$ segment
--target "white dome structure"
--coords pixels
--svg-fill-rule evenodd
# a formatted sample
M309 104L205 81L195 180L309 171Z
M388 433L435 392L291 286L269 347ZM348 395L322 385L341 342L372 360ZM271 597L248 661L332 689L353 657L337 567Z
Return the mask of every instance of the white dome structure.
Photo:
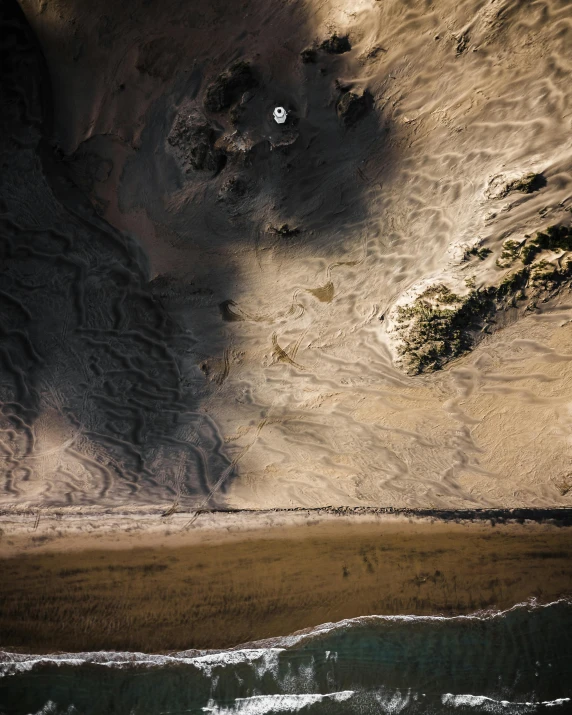
M287 112L284 107L279 106L274 109L273 114L274 120L279 124L285 124L287 117Z

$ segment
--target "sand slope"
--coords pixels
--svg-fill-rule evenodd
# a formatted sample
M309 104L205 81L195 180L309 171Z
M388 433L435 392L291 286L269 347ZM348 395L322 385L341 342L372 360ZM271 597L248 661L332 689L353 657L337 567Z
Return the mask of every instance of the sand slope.
M534 313L504 313L474 351L435 374L411 376L399 364L394 310L432 284L444 282L456 290L497 283L509 271L496 263L506 238L520 239L555 222L570 223L572 151L571 115L572 13L569 2L374 2L143 3L21 2L22 8L42 47L51 79L53 124L42 129L54 142L38 145L40 129L20 114L10 124L11 136L26 134L25 147L3 144L11 168L1 186L5 232L12 244L2 306L14 320L2 366L4 503L23 505L174 503L265 507L328 504L378 504L386 506L565 505L572 503L570 458L572 309L567 283ZM220 112L204 110L206 87L237 60L249 61L257 83ZM314 62L303 63L299 54L334 34L348 35L352 50L336 55L317 48ZM372 104L352 127L344 126L341 99L367 92ZM547 185L529 194L502 188L530 172L542 172ZM279 129L269 115L276 102L288 107L293 122ZM475 244L492 250L484 260L462 257ZM191 147L207 153L199 162Z

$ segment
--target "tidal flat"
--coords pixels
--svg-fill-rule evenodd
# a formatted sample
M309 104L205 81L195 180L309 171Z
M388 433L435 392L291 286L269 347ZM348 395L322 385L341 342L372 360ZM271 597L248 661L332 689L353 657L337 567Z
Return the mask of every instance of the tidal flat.
M30 531L27 546L20 542L19 553L5 543L0 564L0 641L5 651L42 653L64 651L122 650L152 652L194 649L222 649L262 639L286 635L327 622L370 615L442 615L469 614L485 609L502 610L535 598L541 604L572 596L572 528L545 523L501 524L381 518L364 522L353 518L312 519L253 530L254 515L244 530L231 530L229 516L219 515L216 529L132 534L119 531L88 540L79 534L65 533L51 541Z

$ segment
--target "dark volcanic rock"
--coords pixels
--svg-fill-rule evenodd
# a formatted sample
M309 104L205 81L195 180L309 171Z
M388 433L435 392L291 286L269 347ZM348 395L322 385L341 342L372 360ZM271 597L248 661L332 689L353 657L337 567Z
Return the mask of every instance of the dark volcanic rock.
M177 158L187 173L192 169L199 171L219 171L226 161L226 154L214 147L217 135L212 125L198 112L183 111L177 116L167 140L172 147Z
M235 63L227 70L218 76L207 88L204 99L204 105L207 110L211 112L220 112L230 107L234 102L238 100L243 93L257 86L258 82L249 63L242 61Z
M301 58L302 62L306 64L315 63L317 59L317 51L312 48L307 48L300 53Z
M365 116L367 115L373 106L373 98L367 90L361 95L348 91L343 93L337 104L337 112L342 124L346 127L350 127L354 125Z
M332 54L342 54L351 50L351 46L348 35L340 36L333 34L332 36L321 43L320 48L326 52Z
M268 231L272 233L287 237L297 235L301 232L298 228L292 227L285 223L278 227L272 226L272 225L268 227Z

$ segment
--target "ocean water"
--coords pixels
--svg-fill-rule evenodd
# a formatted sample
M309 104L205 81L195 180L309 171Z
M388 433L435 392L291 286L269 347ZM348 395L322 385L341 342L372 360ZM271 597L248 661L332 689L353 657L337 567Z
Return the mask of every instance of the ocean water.
M520 604L505 612L490 612L458 617L374 616L327 624L307 632L220 652L185 652L168 656L133 653L92 653L28 656L0 653L0 714L5 715L175 715L186 713L269 715L275 713L298 713L324 715L395 713L430 715L440 713L572 713L572 601L560 600L549 605Z

